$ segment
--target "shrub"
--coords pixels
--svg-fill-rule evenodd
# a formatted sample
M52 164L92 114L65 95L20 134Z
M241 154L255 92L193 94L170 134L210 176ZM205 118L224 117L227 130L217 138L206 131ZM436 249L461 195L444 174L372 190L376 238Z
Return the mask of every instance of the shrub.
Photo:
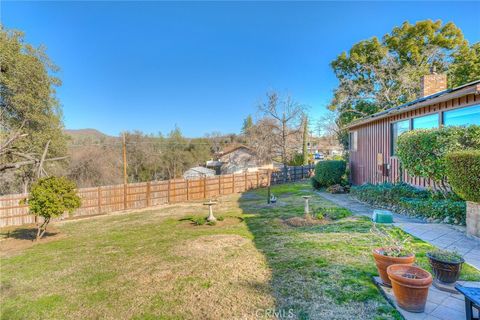
M311 178L310 178L312 186L315 189L320 189L321 187L319 183L318 183L314 177L313 177Z
M446 154L453 151L459 151L467 148L480 149L480 126L470 126L468 127L443 127L439 129L421 130L415 130L403 133L398 139L397 148L396 153L401 161L403 167L407 170L410 175L432 179L440 187L444 192L447 188L442 185L446 178Z
M36 239L38 240L45 234L48 225L51 219L60 216L66 212L70 213L80 206L81 201L76 192L76 186L74 182L64 177L50 177L40 179L31 186L28 202L30 213L43 218L43 222L37 224L37 234Z
M353 186L350 191L352 195L353 195L360 200L374 205L387 206L393 206L399 203L400 198L429 198L429 192L427 191L418 189L405 183L391 184L393 183L385 183L376 185L371 184L367 184L359 186Z
M321 161L316 165L314 178L317 183L317 187L327 187L333 185L342 183L342 176L344 175L346 168L346 162L342 160L327 160L325 161Z
M459 223L464 224L466 217L466 205L464 201L455 201L447 199L422 199L402 198L398 205L401 210L416 215L420 215L424 217L436 219L444 221L446 217L449 223L455 220Z
M452 187L454 191L464 199L468 201L476 202L480 202L480 150L471 150L469 151L460 151L451 153L446 156L446 171L449 183Z
M368 184L360 186L355 186L351 188L351 194L361 201L377 206L390 209L398 212L435 219L444 220L448 217L449 222L453 222L456 218L457 223L465 223L466 207L464 201L458 201L458 197L453 194L447 195L447 198L439 197L436 192L430 192L426 190L421 190L404 183L394 184L386 183L377 185Z

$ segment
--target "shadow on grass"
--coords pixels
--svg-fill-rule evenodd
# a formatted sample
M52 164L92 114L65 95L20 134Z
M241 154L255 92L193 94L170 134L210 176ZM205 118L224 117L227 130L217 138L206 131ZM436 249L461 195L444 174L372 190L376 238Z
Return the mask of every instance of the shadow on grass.
M35 228L20 228L16 229L7 231L1 233L2 238L11 239L25 240L29 240L34 241L36 238L37 233L37 229ZM52 237L58 234L57 232L50 232L46 231L42 238L43 239L45 239L49 237Z
M320 225L293 227L286 224L285 219L303 216L303 194L313 195L311 202L313 208L320 206L329 207L333 205L317 195L304 183L290 188L284 186L271 190L285 202L282 206L266 204L266 190L258 190L244 193L239 200L239 206L244 214L248 214L245 221L249 230L253 235L254 245L264 256L271 272L270 289L275 301L275 310L264 310L266 316L274 314L276 318L287 319L400 319L399 315L381 295L370 278L377 273L370 252L372 244L369 234L371 222L362 217L347 218Z

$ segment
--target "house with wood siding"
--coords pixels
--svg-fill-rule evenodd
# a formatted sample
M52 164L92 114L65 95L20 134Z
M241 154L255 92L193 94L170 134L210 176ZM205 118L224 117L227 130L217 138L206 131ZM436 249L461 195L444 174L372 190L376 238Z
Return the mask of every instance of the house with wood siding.
M421 81L421 98L358 120L348 125L350 143L349 152L350 180L355 185L360 185L366 183L398 182L403 181L418 187L429 187L431 182L420 177L409 176L405 171L400 169L399 161L394 152L397 138L402 133L409 130L437 128L443 126L455 126L480 125L480 80L474 81L452 89L447 89L447 75L433 73L423 77Z

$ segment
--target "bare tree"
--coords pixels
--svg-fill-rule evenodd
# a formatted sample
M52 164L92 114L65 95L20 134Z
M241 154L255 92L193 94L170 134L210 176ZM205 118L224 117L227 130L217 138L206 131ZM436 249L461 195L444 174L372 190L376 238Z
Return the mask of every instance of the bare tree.
M246 144L253 150L260 161L264 163L268 163L272 161L274 157L279 157L280 153L274 148L279 143L276 141L279 137L274 132L273 128L275 127L273 119L266 118L262 118L250 127L248 131L245 135L246 140Z
M318 136L323 137L329 140L331 145L341 144L345 150L348 150L348 135L347 131L340 126L338 121L339 121L338 111L331 111L325 115L318 120L316 124L316 129Z
M293 100L290 96L280 97L278 93L274 92L269 92L267 95L267 101L259 105L259 110L265 118L271 120L267 123L271 126L272 134L278 138L272 140L273 145L279 154L285 170L289 161L294 153L298 152L301 147L301 138L302 120L306 110L305 106Z

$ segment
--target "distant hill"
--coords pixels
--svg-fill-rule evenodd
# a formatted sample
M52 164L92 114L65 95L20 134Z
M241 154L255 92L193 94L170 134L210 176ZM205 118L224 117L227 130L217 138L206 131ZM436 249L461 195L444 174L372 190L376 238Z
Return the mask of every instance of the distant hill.
M96 129L88 128L86 129L65 129L64 131L71 139L71 144L77 145L92 144L103 143L118 139L118 137L114 137L103 133Z

